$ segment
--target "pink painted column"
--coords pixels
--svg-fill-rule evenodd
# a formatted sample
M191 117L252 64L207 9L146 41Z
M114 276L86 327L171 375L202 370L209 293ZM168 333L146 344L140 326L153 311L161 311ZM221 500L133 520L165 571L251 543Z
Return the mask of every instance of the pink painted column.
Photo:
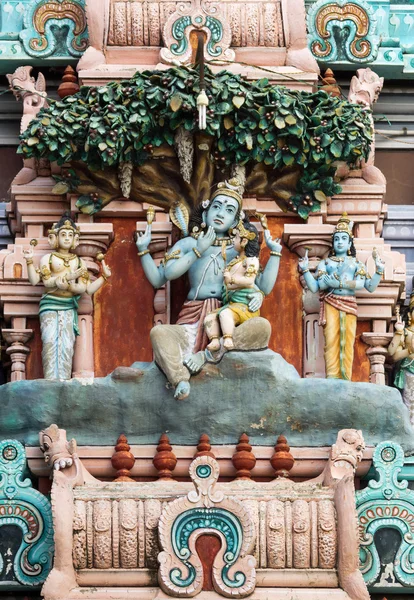
M73 362L73 377L82 378L90 378L94 377L94 354L93 331L93 302L91 297L85 294L80 298L78 313L78 320L80 335L76 338Z
M25 345L33 335L33 330L29 329L2 329L3 338L9 345L5 353L10 356L11 362L11 382L25 380L26 378L26 363L27 357L30 352L30 348Z

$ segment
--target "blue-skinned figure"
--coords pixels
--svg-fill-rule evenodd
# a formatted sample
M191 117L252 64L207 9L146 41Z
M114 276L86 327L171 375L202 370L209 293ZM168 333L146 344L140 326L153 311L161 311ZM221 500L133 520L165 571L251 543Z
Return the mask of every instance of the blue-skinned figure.
M244 216L242 209L242 200L237 181L220 184L210 200L194 210L189 227L191 234L176 243L158 268L147 250L151 240L151 226L137 238L137 245L145 274L154 288L159 288L168 280L174 280L188 273L190 287L187 297L175 325L156 325L151 332L151 340L156 362L175 389L174 397L178 400L186 399L190 392L190 376L200 371L206 360L204 350L209 342L203 326L206 316L221 306L223 275L226 264L237 256L230 234ZM266 228L265 241L272 254L263 272L258 274L249 301L249 310L254 312L260 309L264 296L271 292L276 282L282 248L278 239L274 241ZM270 324L264 319L257 317L239 326L234 337L234 349L259 349L267 347L270 334Z

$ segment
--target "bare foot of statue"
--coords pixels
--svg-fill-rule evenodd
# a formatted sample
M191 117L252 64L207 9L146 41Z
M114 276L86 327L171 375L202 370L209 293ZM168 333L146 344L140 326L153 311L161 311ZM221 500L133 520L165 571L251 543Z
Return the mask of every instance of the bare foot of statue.
M227 350L233 350L234 348L234 344L233 339L230 335L230 337L226 337L222 336L224 337L223 343L223 347Z
M179 382L175 389L175 391L174 396L176 400L183 400L187 398L189 396L190 392L190 385L188 381L183 381Z
M207 349L211 352L217 352L220 348L220 342L219 338L214 338L216 339L212 339L212 341L207 345Z
M195 375L199 373L202 369L206 361L205 351L200 351L195 354L190 355L184 360L184 364L189 371L191 375Z

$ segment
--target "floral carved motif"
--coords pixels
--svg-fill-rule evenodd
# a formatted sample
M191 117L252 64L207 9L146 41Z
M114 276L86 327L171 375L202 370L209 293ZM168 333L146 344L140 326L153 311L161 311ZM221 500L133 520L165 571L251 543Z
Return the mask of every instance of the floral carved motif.
M376 26L376 21L371 9L365 0L356 0L352 3L345 0L339 0L332 2L328 0L318 0L310 9L308 15L308 24L310 35L310 44L312 52L317 59L325 61L346 60L353 62L366 62L375 60L379 46L379 38L375 36ZM334 33L334 27L341 32L341 43L337 42Z

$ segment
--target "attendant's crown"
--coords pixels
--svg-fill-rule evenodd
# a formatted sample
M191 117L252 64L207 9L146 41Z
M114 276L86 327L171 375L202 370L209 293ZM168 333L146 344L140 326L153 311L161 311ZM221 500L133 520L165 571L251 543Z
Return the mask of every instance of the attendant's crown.
M213 201L215 197L219 195L223 195L231 197L237 200L238 203L241 209L243 203L242 192L242 184L237 178L233 178L228 181L218 183L216 191L212 195L210 200Z
M47 232L50 234L58 234L60 230L65 229L71 230L75 233L80 234L80 228L71 218L64 215L59 222L53 224L52 228Z
M343 232L348 234L351 239L353 238L353 234L352 232L354 223L348 217L346 212L344 212L340 219L339 219L334 231L334 234L339 232L343 233Z

